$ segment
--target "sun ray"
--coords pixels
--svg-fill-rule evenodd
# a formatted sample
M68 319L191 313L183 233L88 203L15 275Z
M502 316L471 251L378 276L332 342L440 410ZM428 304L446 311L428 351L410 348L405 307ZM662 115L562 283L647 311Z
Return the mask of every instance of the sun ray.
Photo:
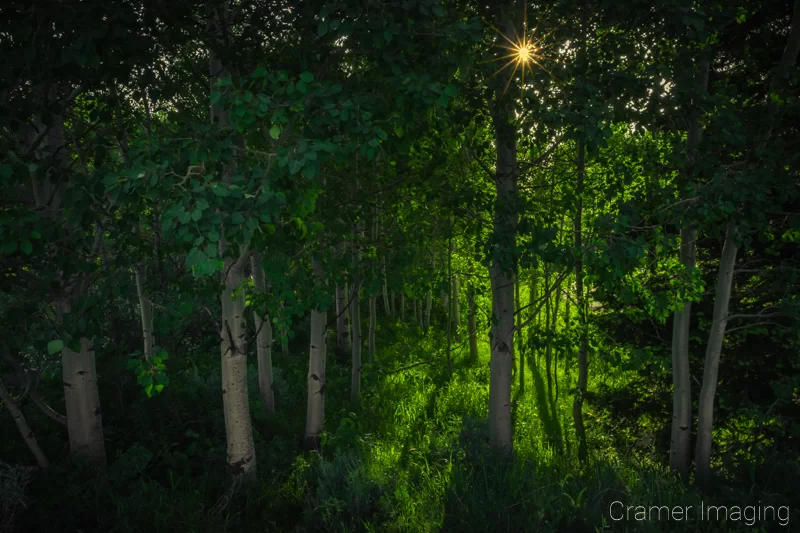
M490 79L497 75L511 64L514 63L518 63L516 59L512 59L491 75L488 79Z
M513 58L519 57L517 52L513 52L513 53L502 56L501 56L483 61L478 62L478 64L484 64L504 59Z
M563 60L544 53L556 45L554 43L544 44L545 40L572 17L570 17L553 27L545 33L539 35L539 29L542 19L538 19L532 30L528 31L527 6L524 6L521 32L521 36L515 26L511 28L512 35L503 33L496 27L484 19L485 23L501 36L505 43L501 41L495 46L510 52L478 63L482 64L505 60L504 64L487 79L490 79L499 74L513 64L513 69L510 73L504 88L503 93L507 92L508 88L519 72L521 80L520 91L524 90L526 69L530 69L532 76L534 68L539 68L553 79L560 84L560 80L542 64L546 62L553 62L561 64L566 64Z

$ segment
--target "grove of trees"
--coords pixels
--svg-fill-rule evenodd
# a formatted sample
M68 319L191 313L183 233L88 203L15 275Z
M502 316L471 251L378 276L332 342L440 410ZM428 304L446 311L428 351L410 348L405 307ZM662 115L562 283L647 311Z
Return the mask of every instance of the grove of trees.
M441 0L62 0L8 0L0 5L0 417L0 532L70 531L665 531L790 530L789 517L752 523L731 516L713 523L618 520L609 514L609 504L767 506L789 510L800 488L800 73L800 1L562 0L551 2Z

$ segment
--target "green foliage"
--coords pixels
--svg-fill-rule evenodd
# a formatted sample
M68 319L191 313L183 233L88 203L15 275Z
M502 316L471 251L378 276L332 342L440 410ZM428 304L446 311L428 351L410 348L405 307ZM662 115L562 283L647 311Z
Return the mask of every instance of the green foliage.
M150 358L146 360L135 353L128 360L127 369L133 371L137 379L137 384L141 386L148 398L156 394L160 394L169 383L169 379L166 372L166 366L164 362L169 358L166 350L154 346L154 352Z

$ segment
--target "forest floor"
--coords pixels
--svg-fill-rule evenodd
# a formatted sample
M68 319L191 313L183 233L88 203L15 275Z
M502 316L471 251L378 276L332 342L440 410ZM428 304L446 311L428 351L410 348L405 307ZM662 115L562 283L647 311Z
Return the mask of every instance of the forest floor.
M16 510L17 532L104 532L429 531L734 531L788 531L778 521L708 520L666 517L638 520L634 514L620 520L622 505L664 506L737 505L788 505L781 475L764 482L762 470L738 485L722 484L711 499L683 487L668 473L663 429L668 426L668 404L662 405L660 418L636 405L630 418L616 417L614 402L595 394L585 405L589 458L583 465L578 461L572 416L574 377L562 357L556 358L549 387L542 355L526 356L525 393L520 393L518 368L513 386L514 454L510 461L501 461L489 450L486 426L489 381L488 344L479 343L479 360L469 363L464 339L452 342L453 374L448 376L445 338L434 330L426 337L415 328L389 323L379 325L377 359L364 367L361 408L349 407L349 357L331 351L328 358L326 408L327 431L320 454L300 449L305 413L306 357L299 337L289 354L274 354L279 413L267 416L256 399L256 369L252 367L250 380L259 477L253 487L232 486L225 471L225 437L219 392L219 360L210 341L195 352L170 359L170 384L161 395L147 399L130 379L106 379L102 389L110 465L105 473L79 461L64 460L32 478L26 487L26 507ZM635 373L600 371L597 363L588 390L619 391L634 385ZM3 457L25 458L23 445L8 425L4 427ZM51 457L64 456L63 435L39 438ZM34 427L46 427L50 422L32 410L26 414Z

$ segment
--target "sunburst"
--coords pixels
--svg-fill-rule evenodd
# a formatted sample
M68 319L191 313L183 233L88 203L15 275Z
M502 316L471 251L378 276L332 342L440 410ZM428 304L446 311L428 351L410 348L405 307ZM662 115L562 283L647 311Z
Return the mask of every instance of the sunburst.
M546 45L542 44L563 22L559 24L543 35L537 37L540 20L529 33L527 23L527 9L525 8L523 14L523 20L522 37L515 35L513 39L502 32L490 23L486 23L499 34L508 44L497 45L510 53L482 62L483 63L506 60L505 64L492 74L489 80L513 64L513 70L507 81L503 93L507 91L509 85L519 69L521 75L521 83L524 87L526 69L532 74L534 68L539 68L558 82L557 78L542 64L547 61L563 62L557 58L545 55L546 51L551 48L553 44Z

